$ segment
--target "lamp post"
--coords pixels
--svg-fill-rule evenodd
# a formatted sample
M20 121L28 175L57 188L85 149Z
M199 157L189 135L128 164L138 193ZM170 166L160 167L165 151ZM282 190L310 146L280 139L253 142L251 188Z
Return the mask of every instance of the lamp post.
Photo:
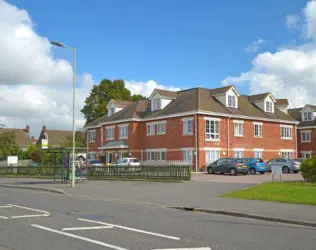
M51 44L55 46L62 47L67 49L71 49L73 52L73 132L72 151L72 181L71 185L73 189L75 186L75 97L76 79L76 48L70 47L63 44L59 42L53 41L51 41Z

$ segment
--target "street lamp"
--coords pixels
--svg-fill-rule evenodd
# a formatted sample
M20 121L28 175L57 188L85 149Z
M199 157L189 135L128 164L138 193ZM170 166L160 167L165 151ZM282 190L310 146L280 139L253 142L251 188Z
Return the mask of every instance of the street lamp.
M67 49L71 49L73 52L73 133L72 152L72 181L71 185L73 189L75 186L75 97L76 79L76 48L71 47L63 45L62 43L55 41L51 41L51 44L58 47L62 47Z

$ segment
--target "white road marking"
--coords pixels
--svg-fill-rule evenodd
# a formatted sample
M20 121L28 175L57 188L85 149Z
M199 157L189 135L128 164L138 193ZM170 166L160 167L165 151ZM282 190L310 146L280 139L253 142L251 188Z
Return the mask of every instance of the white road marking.
M179 248L165 249L151 249L154 250L212 250L211 248L207 247L202 247L198 248Z
M118 250L129 250L121 247L109 244L107 244L107 243L95 240L89 238L76 235L70 233L64 232L46 227L35 224L32 224L31 226L47 231L62 235L77 239L88 242L96 244L102 246Z
M8 206L20 208L32 211L41 212L41 213L50 214L50 212L43 210L36 209L28 207L21 206L12 204L7 204Z
M3 205L5 206L0 206L0 208L11 208L13 206L7 205Z
M97 221L86 219L79 218L78 220L83 221L95 223L103 225L106 225L115 227L127 230L141 233L156 236L166 238L174 240L180 240L180 238L172 236L165 235L151 232L137 229L123 226L113 224Z
M2 216L0 216L1 219L8 219L8 217Z
M63 228L62 231L71 231L82 230L86 230L101 229L111 229L114 227L112 226L98 226L94 227L85 227L69 228Z
M23 218L38 217L44 217L42 216L46 217L50 215L51 214L37 214L33 215L25 215L15 216L11 216L11 219Z

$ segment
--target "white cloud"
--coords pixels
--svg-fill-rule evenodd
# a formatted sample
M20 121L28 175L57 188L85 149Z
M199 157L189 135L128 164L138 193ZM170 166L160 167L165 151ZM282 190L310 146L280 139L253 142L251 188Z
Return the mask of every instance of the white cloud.
M300 22L300 16L298 15L292 14L288 14L285 18L285 23L287 27L291 29L292 28L297 28Z
M264 44L265 43L267 42L262 39L259 39L253 42L247 47L244 49L248 52L256 52L260 49L260 45Z
M316 88L316 40L298 46L294 45L284 46L278 51L274 53L268 52L257 55L252 62L252 68L247 72L245 72L236 77L229 76L222 81L222 84L226 85L233 84L247 84L251 94L266 92L271 92L278 98L288 98L292 106L302 106L308 103L315 104ZM315 1L310 1L302 11L303 13L306 31L306 36L309 38L315 39L316 23L314 17L316 16Z

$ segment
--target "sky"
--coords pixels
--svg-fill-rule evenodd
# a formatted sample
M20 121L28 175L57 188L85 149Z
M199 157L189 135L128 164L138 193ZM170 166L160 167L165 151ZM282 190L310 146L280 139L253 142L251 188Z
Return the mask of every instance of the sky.
M134 94L142 94L148 96L156 88L176 90L197 87L216 88L225 85L235 85L243 95L270 92L277 98L289 98L292 107L302 106L308 103L316 105L316 1L296 0L245 0L241 1L229 0L224 1L206 0L133 0L95 0L91 1L61 0L50 1L32 0L27 1L13 0L0 0L0 122L9 127L21 128L29 123L32 135L38 136L43 125L50 129L72 129L72 54L70 50L54 47L48 41L55 40L77 48L76 128L81 128L85 122L80 110L93 85L98 83L104 78L125 80L127 88Z

